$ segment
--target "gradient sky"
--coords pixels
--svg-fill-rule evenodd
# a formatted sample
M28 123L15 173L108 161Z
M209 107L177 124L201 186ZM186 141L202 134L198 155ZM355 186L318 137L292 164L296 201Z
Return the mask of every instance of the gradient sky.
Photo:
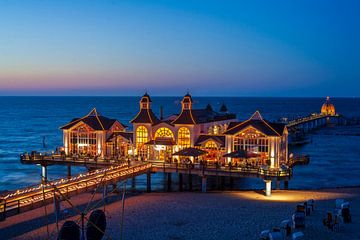
M193 95L245 96L360 96L360 1L254 1L184 1L109 1L105 0L93 1L64 1L1 0L0 5L0 95L140 95L147 89L151 95L182 95L189 89Z

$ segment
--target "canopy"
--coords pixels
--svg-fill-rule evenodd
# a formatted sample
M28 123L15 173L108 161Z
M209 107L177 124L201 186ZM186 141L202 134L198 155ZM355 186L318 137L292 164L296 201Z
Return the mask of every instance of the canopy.
M236 151L223 155L223 157L238 158L251 158L260 156L260 154L252 152L251 152L244 150L239 150L237 151Z
M186 148L179 151L171 155L176 156L186 156L197 157L208 153L208 152L203 150L191 147L187 148Z

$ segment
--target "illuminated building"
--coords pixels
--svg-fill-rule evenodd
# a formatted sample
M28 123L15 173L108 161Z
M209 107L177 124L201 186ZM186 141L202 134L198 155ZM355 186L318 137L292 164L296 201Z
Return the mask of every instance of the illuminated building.
M114 150L109 148L113 146L106 143L109 138L114 138L114 136L122 133L125 134L125 128L127 127L115 119L111 119L100 115L95 108L90 113L85 116L81 118L76 118L67 124L61 127L60 129L63 130L63 136L64 150L66 155L79 154L77 155L97 156L104 157Z
M192 97L187 93L181 101L181 110L180 114L175 114L161 120L157 118L151 109L151 99L147 93L140 99L140 109L138 113L131 122L134 130L133 137L136 148L137 155L145 159L168 160L172 159L172 153L188 147L192 147L197 146L209 151L218 150L225 150L225 137L223 134L230 122L236 121L236 116L227 112L227 108L224 104L220 112L215 112L210 105L203 109L194 109Z
M321 110L321 114L328 116L335 116L336 114L335 108L333 104L330 102L330 98L328 96L326 99L326 102L322 105Z
M256 156L253 159L255 165L268 165L271 167L279 167L283 163L288 163L288 132L286 127L284 124L276 123L272 123L265 120L257 110L248 120L241 122L234 122L230 124L226 132L223 133L226 135L226 145L225 147L228 153L236 151L243 150ZM232 159L228 159L229 162Z

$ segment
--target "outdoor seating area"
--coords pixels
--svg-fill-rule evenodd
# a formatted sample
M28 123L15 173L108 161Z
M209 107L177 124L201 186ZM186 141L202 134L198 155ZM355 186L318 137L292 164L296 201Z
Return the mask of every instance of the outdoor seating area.
M270 230L265 230L260 233L260 240L282 240L287 239L296 240L305 239L305 234L299 230L305 228L305 218L310 215L315 209L315 199L310 199L302 203L297 205L295 211L292 215L290 219L283 220L278 226L274 227Z

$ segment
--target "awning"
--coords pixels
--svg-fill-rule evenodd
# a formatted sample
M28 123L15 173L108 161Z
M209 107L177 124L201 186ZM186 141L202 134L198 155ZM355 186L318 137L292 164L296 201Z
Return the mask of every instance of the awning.
M251 152L244 150L240 150L236 151L223 155L223 157L236 158L248 158L259 157L260 155L260 154L252 152Z
M175 143L173 139L171 138L157 138L152 140L151 140L148 142L144 144L149 145L160 145L171 146L175 145Z
M203 150L191 147L187 148L186 148L179 151L171 155L176 156L186 156L197 157L208 153L208 152Z

